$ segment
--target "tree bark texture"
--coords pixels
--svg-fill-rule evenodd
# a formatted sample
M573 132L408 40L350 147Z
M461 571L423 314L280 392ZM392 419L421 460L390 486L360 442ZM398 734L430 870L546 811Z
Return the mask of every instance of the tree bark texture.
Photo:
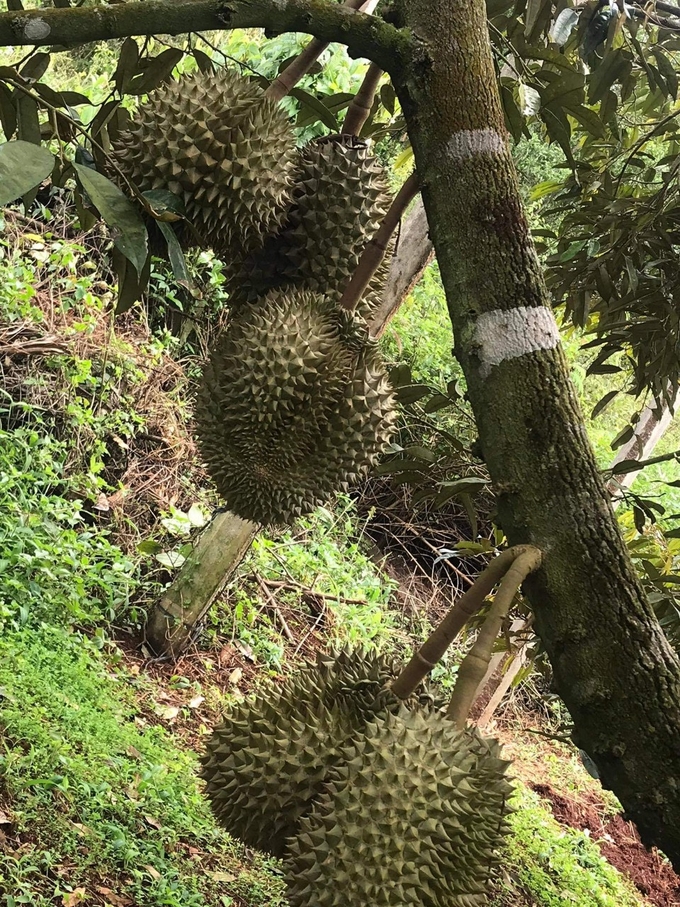
M258 529L256 524L242 519L230 512L219 512L198 538L196 545L182 566L178 575L152 610L146 628L146 640L156 653L177 657L186 647L192 638L197 626L231 577L249 548Z
M484 455L495 487L500 521L512 545L532 544L544 552L543 566L524 583L539 633L549 654L557 688L574 719L576 743L593 757L605 785L615 791L648 844L657 844L680 868L680 666L646 600L627 553L593 455L570 381L518 190L495 79L483 0L400 0L404 24L412 30L417 48L406 68L392 75L407 121L431 231L450 310L458 356L465 371Z
M49 8L0 14L0 46L70 46L90 42L132 36L163 34L173 35L198 31L240 28L265 28L270 36L286 32L305 32L324 42L338 41L344 43L352 55L368 58L384 68L398 66L410 43L409 35L376 17L327 0L146 0L139 2L71 8Z

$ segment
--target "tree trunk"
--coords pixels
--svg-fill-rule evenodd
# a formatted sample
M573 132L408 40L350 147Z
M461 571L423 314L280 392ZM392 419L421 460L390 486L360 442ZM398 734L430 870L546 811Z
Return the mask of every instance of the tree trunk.
M644 596L621 537L584 428L521 202L498 95L483 0L401 0L398 8L417 41L412 61L392 74L405 115L423 189L425 206L448 300L458 356L465 371L481 443L497 496L499 519L512 545L532 544L544 551L543 567L524 583L539 633L550 657L557 689L574 719L576 743L593 757L605 785L615 791L647 843L659 845L680 868L680 666Z

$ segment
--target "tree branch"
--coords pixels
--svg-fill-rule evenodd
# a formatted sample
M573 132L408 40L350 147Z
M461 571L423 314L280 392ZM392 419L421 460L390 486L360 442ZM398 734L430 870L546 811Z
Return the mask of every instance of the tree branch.
M353 311L360 300L370 281L385 255L390 238L400 221L406 209L419 190L418 175L414 172L405 181L378 229L373 237L367 244L362 253L356 269L343 293L338 305L349 311Z
M0 14L0 46L34 45L72 45L137 35L179 34L197 31L242 28L265 28L270 35L291 32L307 33L324 42L338 42L346 45L351 56L370 59L386 70L402 69L411 47L411 39L408 31L395 28L379 17L368 15L327 0L143 0L133 0L124 4L71 8L52 8Z

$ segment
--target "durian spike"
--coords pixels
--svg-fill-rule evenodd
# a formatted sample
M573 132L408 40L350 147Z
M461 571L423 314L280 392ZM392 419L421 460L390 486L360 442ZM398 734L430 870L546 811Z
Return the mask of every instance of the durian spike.
M277 101L283 99L309 70L329 44L314 37L295 59L278 75L265 92L265 96ZM370 0L347 0L343 5L348 8L368 12L367 7L376 5Z
M406 209L419 190L419 182L417 174L413 172L403 184L383 220L379 228L364 249L354 272L339 302L339 306L349 311L353 311L361 300L372 278L383 259L387 250L390 238L398 225Z
M515 596L525 578L540 566L542 555L539 549L530 547L518 555L513 561L502 580L491 607L472 648L463 660L460 666L447 712L448 716L458 728L464 729L478 688L485 676L491 657L493 646Z
M342 126L342 134L358 136L368 117L372 108L376 91L384 71L372 62L369 67L359 90L350 104Z
M391 690L399 699L407 699L439 661L469 619L480 610L486 598L500 581L518 557L526 553L538 551L530 546L516 546L504 551L487 566L474 583L453 605L440 623L407 664L392 685Z

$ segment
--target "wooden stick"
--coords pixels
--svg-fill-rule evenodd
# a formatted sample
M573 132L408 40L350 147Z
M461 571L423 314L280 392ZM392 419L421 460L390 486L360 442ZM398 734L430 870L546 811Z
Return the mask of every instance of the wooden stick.
M386 215L380 227L364 249L357 266L340 300L339 305L349 311L353 311L361 299L373 276L384 257L392 234L399 223L406 209L419 190L419 181L415 171L403 184Z
M349 107L342 126L342 134L358 136L368 117L372 108L378 84L384 71L375 64L371 63L360 87Z
M478 634L474 645L461 664L447 712L449 718L460 728L464 729L478 687L484 678L490 660L493 647L515 595L523 582L530 573L537 569L541 562L541 553L538 549L529 547L517 555L505 573L488 615Z
M408 698L442 657L468 620L480 610L486 598L505 574L516 558L524 552L534 550L527 546L517 546L504 551L487 566L474 583L449 610L444 618L404 668L391 687L396 696L402 699Z
M277 77L266 90L265 96L278 101L289 94L291 90L309 70L324 51L329 46L329 42L325 42L314 37L301 52ZM347 0L343 5L350 9L362 10L370 4L370 0Z

